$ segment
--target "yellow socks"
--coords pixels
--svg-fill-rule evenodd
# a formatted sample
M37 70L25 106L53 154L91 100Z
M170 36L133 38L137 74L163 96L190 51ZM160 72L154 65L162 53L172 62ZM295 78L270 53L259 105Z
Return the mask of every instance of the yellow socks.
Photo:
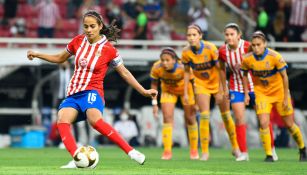
M200 130L198 131L200 131L200 135L201 147L202 153L208 153L209 145L209 129L210 129L209 127L210 115L209 111L203 111L205 112L201 112L200 117L200 122L199 126Z
M259 129L260 133L260 136L264 150L266 154L266 155L270 155L272 156L271 140L269 127L265 128L267 129L263 129L261 128Z
M291 127L288 129L291 134L293 138L296 142L299 148L301 149L305 147L303 139L301 132L299 128L296 124L293 124L292 127Z
M229 138L232 148L232 150L240 149L238 145L236 133L235 126L233 119L230 113L230 111L226 111L228 112L225 112L221 114L222 116L223 121L225 126L225 128L228 134Z
M162 142L164 147L164 151L171 151L172 149L172 132L173 128L171 123L165 123L164 125L163 123L162 132Z
M194 125L188 125L188 133L190 145L190 150L197 150L198 148L198 126L196 122Z

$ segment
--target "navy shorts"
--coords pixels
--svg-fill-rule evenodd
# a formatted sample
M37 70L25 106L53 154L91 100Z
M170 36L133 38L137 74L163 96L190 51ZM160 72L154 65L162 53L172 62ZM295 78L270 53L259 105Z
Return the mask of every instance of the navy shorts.
M236 103L243 102L244 104L244 93L239 92L235 91L231 91L229 92L230 98L230 102L231 104ZM255 105L255 96L254 92L249 92L250 100L250 105L253 106Z
M58 109L61 110L59 109L70 107L75 109L78 111L78 115L76 120L74 121L76 122L86 120L86 110L90 108L94 108L98 109L102 114L104 109L105 104L102 98L96 90L87 90L85 91L79 92L70 96L66 97L60 104Z

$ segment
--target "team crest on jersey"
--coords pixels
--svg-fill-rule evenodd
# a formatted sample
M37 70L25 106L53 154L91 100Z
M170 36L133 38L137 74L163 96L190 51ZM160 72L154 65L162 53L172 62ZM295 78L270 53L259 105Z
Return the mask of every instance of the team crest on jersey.
M101 51L99 50L97 50L96 55L95 53L96 57L100 57L101 55Z
M81 58L79 62L79 65L84 68L85 67L86 67L88 63L86 59L87 58Z
M208 61L209 59L207 55L205 55L204 58L205 61Z
M266 63L266 68L268 68L269 70L270 66L270 65L268 61Z

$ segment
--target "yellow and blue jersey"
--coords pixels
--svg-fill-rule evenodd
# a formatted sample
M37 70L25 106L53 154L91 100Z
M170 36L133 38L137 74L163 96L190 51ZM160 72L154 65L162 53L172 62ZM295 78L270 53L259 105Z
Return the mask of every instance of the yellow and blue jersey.
M244 71L251 71L253 77L254 87L256 98L260 98L265 97L271 102L279 102L283 100L284 89L283 86L283 80L280 72L284 70L288 67L285 61L279 53L271 49L266 49L263 55L259 57L252 53L249 53L243 56L243 60L241 68Z
M182 60L183 64L190 66L192 68L195 79L196 93L198 93L197 91L197 87L204 87L206 92L210 94L217 93L219 88L219 72L217 67L216 64L218 61L218 50L216 46L212 43L205 41L201 41L200 44L200 48L198 51L194 51L190 46L185 47L182 53Z
M177 95L183 95L184 91L184 65L180 62L175 63L174 67L172 70L168 71L163 67L161 62L160 60L156 62L153 64L150 75L151 79L159 81L158 80L162 81L161 82L161 91L171 93ZM192 76L191 79L193 78Z

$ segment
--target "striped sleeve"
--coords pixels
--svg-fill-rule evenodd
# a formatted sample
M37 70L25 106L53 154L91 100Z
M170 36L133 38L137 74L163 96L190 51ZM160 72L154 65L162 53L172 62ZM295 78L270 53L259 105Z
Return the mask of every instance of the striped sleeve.
M80 44L79 40L83 41L80 39L80 35L79 35L75 37L67 44L66 49L67 52L72 55L75 55L78 48L79 46L80 48Z
M116 48L112 47L111 48L108 52L110 55L110 64L112 68L115 68L123 64L123 60L119 53L118 52Z

